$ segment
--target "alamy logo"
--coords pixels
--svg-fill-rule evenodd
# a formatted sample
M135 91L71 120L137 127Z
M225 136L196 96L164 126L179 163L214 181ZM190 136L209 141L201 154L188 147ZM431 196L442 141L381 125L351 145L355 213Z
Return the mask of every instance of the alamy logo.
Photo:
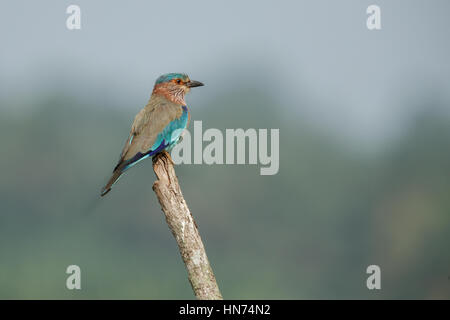
M381 270L379 266L377 265L371 265L367 267L366 273L371 275L367 278L366 285L369 290L377 289L381 289Z
M225 129L225 144L223 132L218 129L212 128L208 129L203 133L202 121L194 121L194 131L193 138L188 130L185 130L182 139L173 149L171 153L173 160L175 164L224 164L244 164L261 165L260 172L261 175L274 175L278 173L279 169L279 129L259 129ZM193 162L191 152L192 139L194 144ZM203 148L203 142L209 143ZM270 148L268 143L270 138Z
M66 12L66 13L71 15L67 17L66 24L67 29L72 30L77 30L81 29L81 10L79 6L77 5L71 5L67 7Z
M369 15L366 22L366 25L369 30L380 30L381 28L381 10L379 6L375 5L371 5L367 8L366 13L369 14Z
M81 288L81 270L79 266L75 265L69 265L66 270L66 273L71 275L67 277L66 284L67 289L72 290L76 289L80 290Z

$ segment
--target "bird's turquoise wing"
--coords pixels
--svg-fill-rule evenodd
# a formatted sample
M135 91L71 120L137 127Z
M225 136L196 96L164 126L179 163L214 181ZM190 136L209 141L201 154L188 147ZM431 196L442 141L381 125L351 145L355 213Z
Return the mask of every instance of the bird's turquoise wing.
M188 123L189 117L187 107L183 105L183 112L181 116L173 120L158 134L156 139L154 143L149 150L143 153L137 152L131 159L127 160L123 170L124 171L132 167L136 164L143 160L156 154L164 150L172 147L178 142L181 135L186 128ZM132 143L133 137L131 135L129 143Z

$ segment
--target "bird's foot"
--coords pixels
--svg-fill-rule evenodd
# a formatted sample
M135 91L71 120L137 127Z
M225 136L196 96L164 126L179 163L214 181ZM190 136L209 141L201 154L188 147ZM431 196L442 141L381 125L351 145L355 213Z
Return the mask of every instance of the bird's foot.
M166 157L170 162L172 165L175 165L173 160L169 152L165 151L164 152Z
M157 162L160 157L166 158L173 166L174 164L172 157L171 157L170 153L165 150L155 155L152 160L154 164Z

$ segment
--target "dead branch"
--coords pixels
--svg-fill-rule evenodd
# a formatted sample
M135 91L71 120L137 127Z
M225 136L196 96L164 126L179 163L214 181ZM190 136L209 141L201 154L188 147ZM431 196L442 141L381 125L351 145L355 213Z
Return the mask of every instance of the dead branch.
M221 300L223 299L218 287L216 280L210 265L196 224L182 194L170 155L164 151L153 158L153 168L156 175L157 179L153 185L153 189L158 199L166 218L167 223L178 244L179 250L188 272L188 277L197 299L204 300Z

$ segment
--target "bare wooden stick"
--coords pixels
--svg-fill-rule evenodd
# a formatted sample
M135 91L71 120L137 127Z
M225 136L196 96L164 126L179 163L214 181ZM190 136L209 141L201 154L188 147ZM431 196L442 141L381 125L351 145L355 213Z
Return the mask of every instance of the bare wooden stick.
M157 179L153 185L153 189L158 199L166 218L169 227L177 242L180 252L188 273L188 277L197 299L204 300L221 300L223 299L218 287L216 280L210 265L196 224L183 196L177 179L170 154L164 151L153 158L153 168L156 175Z

